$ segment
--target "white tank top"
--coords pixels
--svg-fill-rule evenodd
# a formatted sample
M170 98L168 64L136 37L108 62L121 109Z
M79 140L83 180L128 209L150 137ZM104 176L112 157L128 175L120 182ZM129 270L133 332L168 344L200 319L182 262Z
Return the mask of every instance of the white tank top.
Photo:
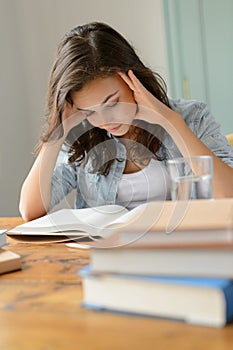
M137 172L127 174L123 174L122 178L118 186L117 200L120 201L123 206L130 210L139 205L146 202L159 200L163 200L170 199L170 182L168 173L166 168L162 162L154 159L151 159L150 163L146 167L141 170Z

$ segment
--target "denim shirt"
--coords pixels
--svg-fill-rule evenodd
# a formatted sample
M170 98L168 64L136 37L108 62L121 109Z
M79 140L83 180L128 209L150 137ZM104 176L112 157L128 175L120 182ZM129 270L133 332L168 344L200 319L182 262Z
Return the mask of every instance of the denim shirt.
M76 188L76 197L74 207L79 208L91 207L110 204L122 204L117 201L117 188L122 176L125 167L126 159L126 150L124 145L116 138L112 136L112 141L116 142L117 156L113 163L107 176L102 175L98 173L91 173L92 166L90 158L88 162L84 165L79 165L76 163L68 164L68 154L63 148L59 154L52 179L52 192L50 206L50 210L57 204L70 192ZM181 115L190 129L214 154L231 167L233 167L233 149L228 143L225 137L221 134L219 125L208 110L206 104L192 100L170 100L170 108ZM165 165L168 159L182 157L181 153L168 133L164 132L162 138L162 145L158 153L162 158Z

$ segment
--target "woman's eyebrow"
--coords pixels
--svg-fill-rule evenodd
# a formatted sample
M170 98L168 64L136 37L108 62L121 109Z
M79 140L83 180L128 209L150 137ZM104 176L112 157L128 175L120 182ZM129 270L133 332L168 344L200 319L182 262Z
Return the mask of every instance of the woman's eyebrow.
M113 93L107 96L101 104L102 105L106 103L109 99L117 94L119 90L118 90Z
M116 91L106 97L101 103L101 105L103 105L112 97L116 95L119 91L120 90L116 90ZM80 107L75 106L78 110L88 112L92 112L92 110L79 108Z

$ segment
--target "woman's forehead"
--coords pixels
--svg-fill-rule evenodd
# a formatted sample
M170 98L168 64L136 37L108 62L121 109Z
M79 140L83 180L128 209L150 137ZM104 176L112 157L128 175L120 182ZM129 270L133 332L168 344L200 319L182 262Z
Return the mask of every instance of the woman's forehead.
M114 74L114 76L103 78L97 78L89 82L80 90L71 94L72 101L77 108L82 109L86 109L91 106L103 104L107 97L112 95L116 97L118 91L120 94L121 90L126 88L125 84L120 76Z

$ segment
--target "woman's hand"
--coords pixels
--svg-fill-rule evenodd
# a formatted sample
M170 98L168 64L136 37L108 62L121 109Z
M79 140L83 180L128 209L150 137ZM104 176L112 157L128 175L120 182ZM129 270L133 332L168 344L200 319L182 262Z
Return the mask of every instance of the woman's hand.
M136 119L141 119L153 124L158 124L165 127L166 122L171 116L174 112L150 93L143 85L139 80L134 74L132 70L128 70L128 75L124 73L120 72L118 73L125 82L133 92L135 101L138 106L138 112L136 115Z
M62 125L64 129L64 133L65 137L66 137L71 129L79 124L86 118L84 113L80 112L82 111L77 111L71 104L66 101L63 108L62 119Z

